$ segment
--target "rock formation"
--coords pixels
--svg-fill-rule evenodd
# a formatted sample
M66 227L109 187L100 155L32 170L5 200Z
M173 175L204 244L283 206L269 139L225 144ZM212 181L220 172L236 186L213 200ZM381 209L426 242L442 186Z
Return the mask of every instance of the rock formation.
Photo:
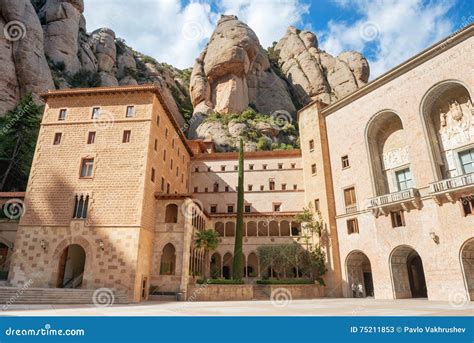
M299 30L293 27L289 27L285 35L274 47L274 51L279 57L278 61L282 71L293 88L299 104L304 105L311 101L318 99L330 104L348 95L367 83L369 75L369 66L367 60L360 53L352 51L342 53L338 56L334 57L319 49L317 38L312 32Z
M0 114L14 107L21 97L30 91L37 93L54 88L53 81L44 53L43 40L43 31L39 20L34 8L29 0L3 0L0 4L0 32L2 33L0 39L0 90Z
M239 113L252 105L257 111L269 114L277 110L285 110L291 112L296 112L292 101L289 90L285 82L276 75L271 66L265 50L261 46L255 33L245 24L238 20L236 16L223 15L220 20L206 47L197 59L192 72L190 84L190 94L195 113L198 112L207 114L211 112L226 113Z
M2 91L0 95L0 115L13 108L24 94L31 91L35 94L57 88L108 86L144 84L154 83L162 89L163 97L179 124L184 125L183 112L192 112L192 108L187 90L188 86L188 73L158 62L131 49L124 41L117 38L113 30L108 28L101 28L89 33L86 28L86 22L83 15L84 5L83 0L5 0L0 3L0 29L3 33L5 28L11 33L11 37L2 35L0 39L0 87Z

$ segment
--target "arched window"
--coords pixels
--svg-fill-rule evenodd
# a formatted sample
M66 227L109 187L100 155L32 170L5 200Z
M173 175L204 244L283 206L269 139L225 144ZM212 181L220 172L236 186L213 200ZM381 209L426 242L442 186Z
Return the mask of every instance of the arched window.
M404 135L404 128L401 119L396 113L390 111L386 111L378 114L371 120L367 127L366 136L372 172L372 178L376 194L378 196L413 188L413 179L412 172L409 165L409 146Z
M249 221L247 224L247 236L253 237L251 236L257 236L257 223L253 221Z
M470 145L471 152L467 149L461 148L474 143L474 136L472 135L473 119L472 115L473 107L471 95L466 87L457 81L450 80L438 84L429 90L423 99L421 110L428 142L431 152L433 169L435 176L438 180L448 179L474 172L474 151Z
M290 223L287 221L281 221L280 224L280 232L281 236L290 236Z
M233 222L227 222L225 225L225 236L228 237L234 237L235 235L235 223Z
M169 243L164 246L162 253L160 267L160 275L175 275L176 257L176 251L174 245L170 243Z
M177 223L178 217L178 206L175 204L170 204L166 206L165 215L165 222L168 223Z
M223 237L225 236L224 231L225 231L224 227L224 223L220 222L216 222L214 226L214 230L219 234L219 236Z

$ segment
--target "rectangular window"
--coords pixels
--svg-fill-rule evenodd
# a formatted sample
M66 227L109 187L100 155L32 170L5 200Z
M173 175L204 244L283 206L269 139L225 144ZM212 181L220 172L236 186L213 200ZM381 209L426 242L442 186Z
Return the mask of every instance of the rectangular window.
M176 147L175 146L175 140L173 137L172 142L172 148Z
M293 186L293 190L297 190L297 186L298 188L297 184L294 184Z
M263 164L262 167L263 170L266 170L267 168L267 164Z
M294 169L296 168L296 164L295 163L291 163L291 168Z
M156 118L156 123L159 128L160 122L160 117L158 114Z
M208 192L208 188L206 187L205 186L204 192L207 193Z
M158 144L158 140L156 138L154 141L154 151L157 151Z
M53 143L53 145L59 145L61 143L62 133L55 133Z
M342 168L344 169L349 167L350 166L349 161L348 155L346 155L341 158Z
M396 177L398 188L399 191L406 190L412 188L413 188L413 182L410 169L408 168L401 170L396 172Z
M251 205L245 205L245 211L246 213L250 213L251 211Z
M98 107L94 107L92 110L92 114L91 119L98 119L100 115L100 108Z
M253 185L248 185L248 191L252 191L253 187Z
M168 128L166 128L165 131L165 137L168 137Z
M319 199L315 199L314 202L315 211L320 211L320 201Z
M161 191L164 191L165 184L165 180L162 176L161 181Z
M195 167L195 172L199 172L199 167Z
M214 183L213 188L213 192L219 192L219 183Z
M135 107L133 106L127 106L126 113L126 117L129 118L134 117L135 113Z
M163 155L163 161L166 161L166 150L164 150Z
M275 181L271 179L269 181L269 190L273 191L274 189L275 191Z
M87 144L93 144L95 143L96 133L97 132L90 132L88 133Z
M316 164L312 164L311 167L311 169L312 175L316 175L317 171Z
M287 189L287 185L286 184L282 184L282 186L281 184L282 190L286 190Z
M253 164L249 164L249 170L254 170L254 165Z
M281 210L281 204L279 203L274 203L273 206L273 211L276 212L280 212Z
M229 213L233 213L234 211L234 205L228 205L227 208L227 212Z
M81 178L88 178L92 177L93 171L94 159L92 158L85 158L83 159L82 159L80 175Z
M170 185L171 184L167 183L167 191L166 189L167 194L170 194Z
M60 121L64 121L66 119L67 115L67 110L65 109L60 109L58 119Z
M212 170L210 166L208 168L208 172L212 172L210 171Z
M399 210L400 211L396 211L390 212L392 226L393 228L405 226L404 215L403 211Z
M217 213L217 205L210 205L210 213Z
M229 186L225 186L225 192L229 192Z
M264 187L262 184L260 187L260 191L264 191Z
M309 143L309 147L310 151L314 150L314 140L310 140Z
M347 231L349 235L352 234L359 233L359 230L357 218L355 218L347 220Z
M464 175L465 174L467 174L474 173L474 148L459 153L460 160Z
M279 163L278 165L278 169L283 169L283 163Z
M131 131L129 130L124 130L123 133L123 137L122 142L125 143L129 143L130 141L131 135Z
M464 197L460 199L461 204L463 209L464 216L473 215L474 215L474 194L467 197Z
M344 202L345 200L346 213L351 213L356 212L357 208L356 196L354 187L351 187L344 190Z
M234 165L234 171L238 171L238 165Z
M173 167L173 159L171 159L170 162L170 168L172 171Z
M198 187L194 187L194 193L198 193Z
M151 181L154 182L155 182L155 170L153 167L151 170Z
M74 210L73 215L73 219L83 219L87 218L88 205L89 201L89 195L76 195L75 198Z
M221 170L223 173L226 169L226 166L225 165L221 165Z

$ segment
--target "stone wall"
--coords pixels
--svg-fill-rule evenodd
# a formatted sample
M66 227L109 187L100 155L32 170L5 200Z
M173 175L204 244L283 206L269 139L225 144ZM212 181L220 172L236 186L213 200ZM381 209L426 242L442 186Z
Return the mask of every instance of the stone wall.
M307 299L320 298L325 296L325 287L314 284L290 285L254 285L250 284L236 285L221 285L204 284L200 285L189 285L187 291L187 301L236 301L253 300L257 299L261 300L265 299L269 300L275 298L276 301L281 296L290 299Z

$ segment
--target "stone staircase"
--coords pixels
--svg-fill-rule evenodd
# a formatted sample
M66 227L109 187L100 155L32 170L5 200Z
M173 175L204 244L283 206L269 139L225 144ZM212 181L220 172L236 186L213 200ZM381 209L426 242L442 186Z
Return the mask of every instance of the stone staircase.
M271 287L267 285L262 285L254 284L253 287L253 300L269 300L271 296Z
M0 308L6 305L29 304L94 304L93 298L96 290L92 289L73 289L51 288L36 288L0 287ZM104 292L96 294L97 303L103 305L104 303L123 304L129 303L127 296L125 294L115 291L111 293ZM112 295L113 293L113 303L112 300Z

